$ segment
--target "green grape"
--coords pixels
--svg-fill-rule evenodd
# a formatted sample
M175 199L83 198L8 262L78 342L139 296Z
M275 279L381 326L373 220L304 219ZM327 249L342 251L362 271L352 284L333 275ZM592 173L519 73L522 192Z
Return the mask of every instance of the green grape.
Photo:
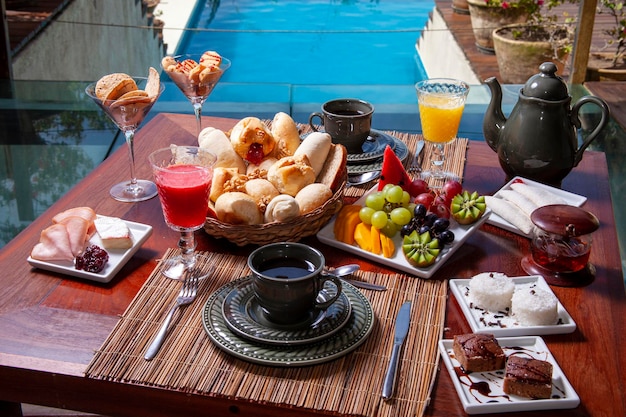
M375 228L380 229L384 228L387 224L388 220L388 216L386 212L382 211L375 211L371 216L371 225Z
M402 207L408 208L407 207L409 206L411 197L409 193L407 191L403 191L403 194L401 202Z
M402 201L403 195L404 190L400 186L396 185L391 187L387 190L387 191L385 195L386 200L391 203L394 204L400 203Z
M399 228L394 222L389 219L388 218L387 224L379 231L385 235L390 238L394 237L397 232L398 232Z
M396 186L395 185L387 182L381 191L383 194L383 196L386 196L387 191L392 187Z
M367 196L365 202L366 206L378 211L382 210L385 203L386 202L382 192L374 192L376 193L372 193Z
M411 212L407 209L403 207L398 207L391 211L390 215L390 219L397 225L402 226L409 223L412 217Z
M365 206L367 207L362 207L360 211L359 212L359 217L362 222L368 225L371 225L371 219L372 215L377 211L370 207Z

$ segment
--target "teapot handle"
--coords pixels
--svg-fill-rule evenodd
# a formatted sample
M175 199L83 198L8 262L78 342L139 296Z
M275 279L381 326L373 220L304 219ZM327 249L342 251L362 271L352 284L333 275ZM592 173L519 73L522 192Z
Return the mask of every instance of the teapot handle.
M573 105L571 113L571 123L578 129L582 126L579 117L578 118L580 108L585 104L592 103L598 106L601 111L601 119L590 134L589 134L580 147L576 151L574 162L574 168L582 159L584 150L587 148L605 126L608 122L610 114L609 106L605 101L600 98L593 96L584 96Z

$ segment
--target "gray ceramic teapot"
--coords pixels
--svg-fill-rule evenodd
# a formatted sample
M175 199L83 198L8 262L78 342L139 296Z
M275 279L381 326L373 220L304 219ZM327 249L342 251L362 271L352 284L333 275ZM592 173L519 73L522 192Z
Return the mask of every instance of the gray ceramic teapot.
M560 186L562 180L582 160L583 152L596 137L609 120L609 107L604 100L591 96L582 97L570 108L571 99L566 85L561 78L556 75L556 65L548 61L539 67L540 72L529 79L520 91L518 100L507 120L502 111L502 89L495 76L484 81L490 88L492 96L483 123L483 134L488 145L498 154L499 162L508 177L521 176L552 185ZM601 109L601 119L579 148L576 130L582 125L579 119L579 111L582 105L591 102Z

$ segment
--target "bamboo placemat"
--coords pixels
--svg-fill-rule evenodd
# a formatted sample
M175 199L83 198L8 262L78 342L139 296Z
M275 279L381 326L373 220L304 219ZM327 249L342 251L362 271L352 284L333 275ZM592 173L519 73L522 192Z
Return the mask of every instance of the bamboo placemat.
M168 336L156 358L151 361L143 360L144 354L178 294L181 283L164 277L161 273L161 262L152 272L86 370L86 377L156 387L184 392L243 399L258 404L272 403L290 407L301 407L341 414L369 416L421 416L427 406L439 359L437 344L443 333L447 292L447 281L418 279L402 274L378 274L362 271L355 273L357 279L387 285L386 292L362 291L372 304L376 321L371 334L361 346L344 356L324 364L294 368L271 367L250 363L231 356L213 344L203 328L201 313L210 294L229 282L249 273L245 257L207 252L210 260L201 267L216 269L211 278L203 280L197 300L191 305L180 309L171 325ZM383 380L392 349L395 317L404 300L412 300L410 331L403 347L395 396L392 401L386 402L381 399ZM178 254L178 249L169 249L164 258Z

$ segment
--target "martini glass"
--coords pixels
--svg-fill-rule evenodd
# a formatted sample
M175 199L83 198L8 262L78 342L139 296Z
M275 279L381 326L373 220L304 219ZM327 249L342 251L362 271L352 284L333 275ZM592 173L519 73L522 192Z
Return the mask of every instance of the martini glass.
M192 146L174 146L154 151L149 157L158 191L166 224L174 230L180 232L180 238L178 244L181 254L164 262L163 274L169 278L181 280L187 271L192 271L195 265L203 256L195 252L196 245L194 232L199 229L205 224L207 212L214 165L217 159L215 155L206 149ZM208 272L198 278L204 278Z
M147 200L157 195L156 185L151 181L136 178L135 169L134 136L136 131L164 89L164 84L160 82L157 96L147 97L137 97L119 100L109 100L103 101L96 96L95 92L96 82L87 86L85 92L105 113L116 125L124 133L129 150L130 164L130 181L124 181L113 186L110 190L110 194L114 199L124 202L137 202ZM144 77L132 77L140 90L144 89L148 79Z
M423 136L426 141L432 143L434 147L434 156L431 169L422 171L421 175L423 179L427 180L431 178L435 180L431 185L436 188L449 180L459 181L459 176L442 168L445 160L444 145L455 140L469 90L469 85L462 81L453 79L437 78L418 82L415 86L418 100Z
M221 62L218 68L211 71L207 77L189 69L195 63L200 63L201 54L186 54L171 57L179 63L191 63L191 65L181 65L185 70L169 70L163 67L163 61L161 65L163 69L191 103L193 107L196 119L197 133L199 135L202 129L201 117L202 109L204 103L215 87L223 74L231 66L231 62L228 58L221 57Z

